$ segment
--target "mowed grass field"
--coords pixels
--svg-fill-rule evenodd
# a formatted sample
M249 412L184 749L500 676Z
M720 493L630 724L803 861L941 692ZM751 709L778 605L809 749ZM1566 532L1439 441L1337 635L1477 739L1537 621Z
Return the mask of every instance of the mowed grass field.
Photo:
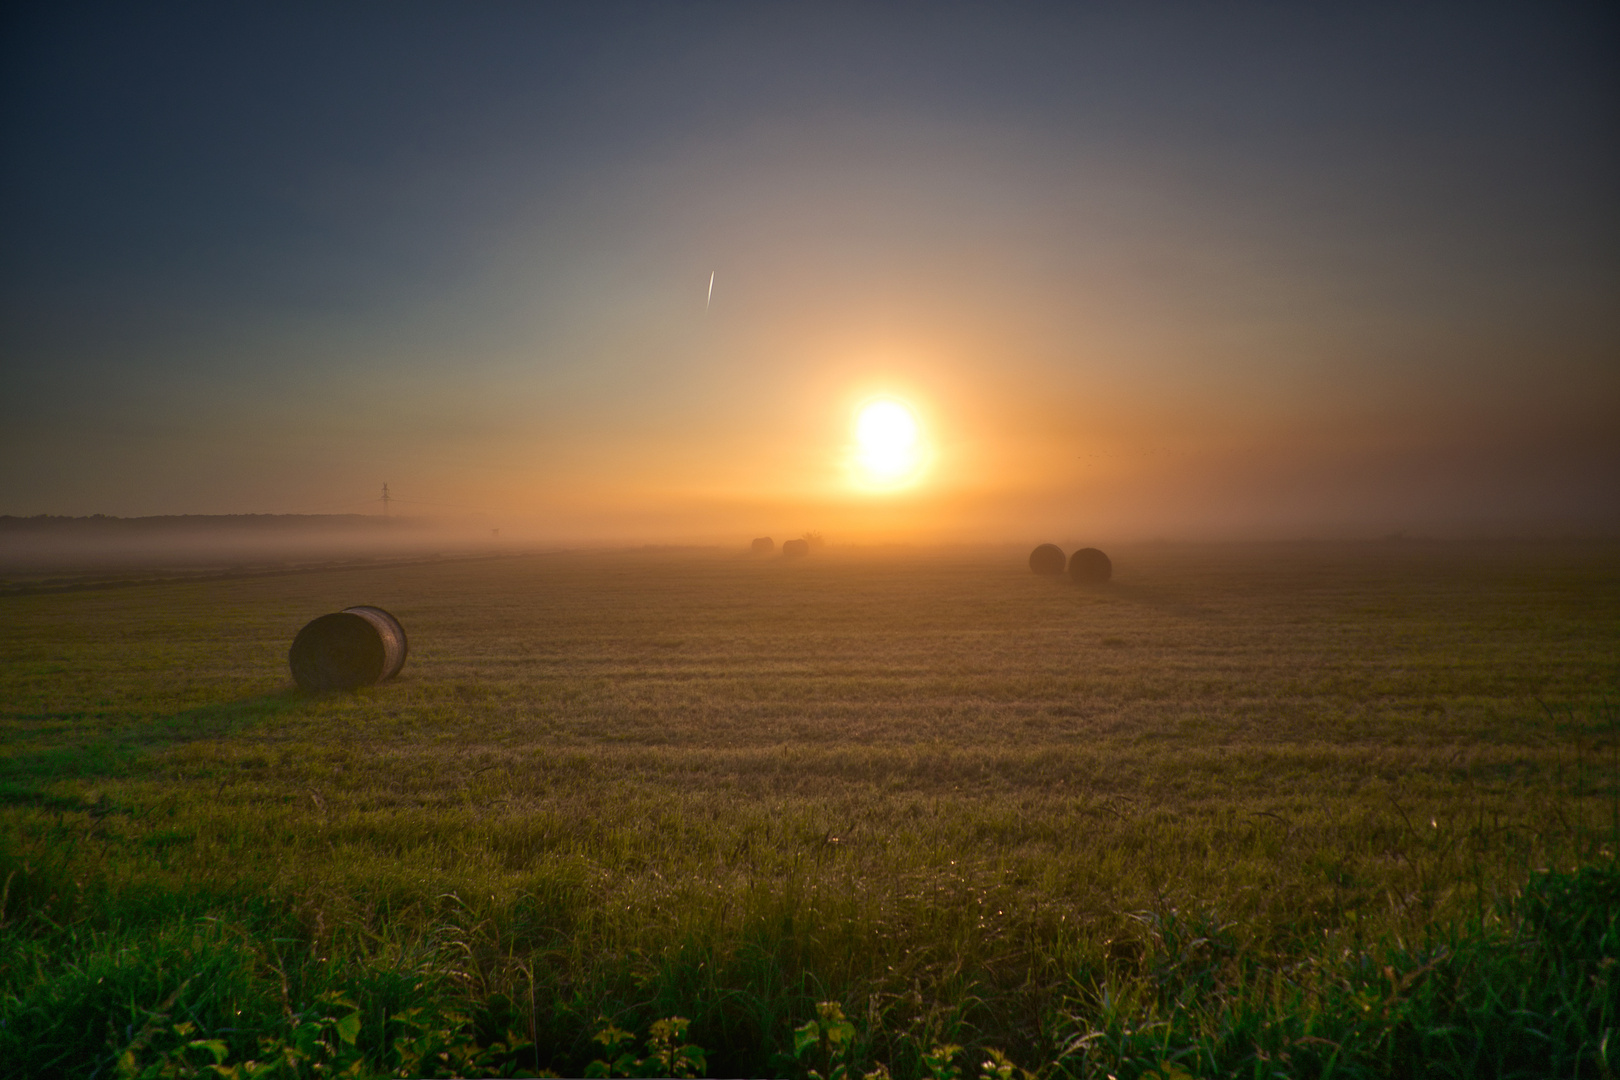
M976 1075L998 1060L1047 1075L1337 1075L1556 1067L1566 1075L1608 1075L1615 997L1615 840L1620 831L1620 544L1394 543L1120 547L1111 585L1089 588L1030 574L1023 549L825 549L797 562L702 550L566 553L0 598L3 1069L20 1074L139 1075L143 1069L354 1067L363 1073L579 1072L613 1056L593 1036L610 1021L642 1044L652 1020L680 1015L714 1075L829 1074ZM285 650L305 621L358 602L389 608L410 633L411 657L398 680L352 693L306 695L291 687ZM1528 1012L1543 961L1561 970L1562 1027L1529 1037L1490 1018ZM826 1022L794 1043L820 1001L838 1002L852 1027Z

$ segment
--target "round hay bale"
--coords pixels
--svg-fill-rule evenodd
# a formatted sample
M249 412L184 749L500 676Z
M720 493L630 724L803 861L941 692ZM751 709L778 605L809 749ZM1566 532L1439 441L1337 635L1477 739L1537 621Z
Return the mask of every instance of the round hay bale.
M1076 582L1090 584L1107 582L1111 577L1112 566L1110 560L1106 554L1095 548L1084 548L1076 551L1070 558L1068 566L1070 576Z
M408 650L406 634L397 620L385 610L370 606L357 606L317 618L302 628L293 642L288 658L294 679L301 688L311 691L347 689L378 683L396 675L402 669Z
M1062 575L1067 561L1064 552L1054 544L1044 543L1035 548L1029 556L1029 567L1035 573L1045 575Z
M793 558L804 557L809 554L810 547L808 541L801 539L785 540L782 545L782 553L784 557Z
M772 537L760 537L753 540L751 546L751 551L753 555L768 555L774 553L775 545Z

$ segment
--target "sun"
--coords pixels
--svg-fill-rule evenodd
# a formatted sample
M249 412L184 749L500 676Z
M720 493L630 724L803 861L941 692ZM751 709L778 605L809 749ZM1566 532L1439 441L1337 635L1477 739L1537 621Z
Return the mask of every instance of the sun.
M858 411L854 427L855 439L854 463L860 479L871 486L890 487L902 485L915 478L921 468L924 459L920 429L912 410L904 403L889 397L866 402Z

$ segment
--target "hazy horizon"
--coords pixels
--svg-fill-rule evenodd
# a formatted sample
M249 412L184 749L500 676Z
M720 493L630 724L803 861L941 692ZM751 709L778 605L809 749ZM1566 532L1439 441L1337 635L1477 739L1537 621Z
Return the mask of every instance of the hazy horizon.
M19 576L21 584L40 575L74 574L95 577L131 571L263 571L372 563L380 560L659 551L711 552L724 557L759 561L751 541L764 534L774 541L769 558L782 558L781 544L788 539L811 538L816 561L902 550L924 557L974 550L1000 552L1020 566L1037 543L1054 543L1066 553L1101 544L1120 566L1133 567L1147 550L1165 547L1216 549L1317 547L1329 551L1446 547L1460 551L1545 549L1620 542L1620 535L1611 530L1385 533L1376 535L1349 529L1291 536L1128 534L1051 530L1006 538L898 533L889 536L830 534L817 529L776 528L746 532L733 530L679 540L559 531L542 521L516 521L497 527L477 518L339 515L189 515L125 518L103 516L26 518L0 515L0 575Z
M1255 5L754 5L748 4L314 8L33 6L7 14L0 266L0 515L377 512L385 482L395 509L558 542L710 543L815 530L843 542L937 542L1613 534L1620 514L1620 19L1600 5L1447 5L1293 9ZM877 484L860 473L856 415L873 398L904 403L918 429L906 466Z

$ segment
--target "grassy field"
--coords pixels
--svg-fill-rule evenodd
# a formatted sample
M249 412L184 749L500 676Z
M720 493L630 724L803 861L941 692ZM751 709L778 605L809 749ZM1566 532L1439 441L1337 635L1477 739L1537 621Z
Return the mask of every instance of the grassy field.
M1620 544L1389 544L1119 548L1113 584L1090 589L1029 574L1022 550L827 549L800 563L707 551L569 553L0 598L0 879L0 1068L14 1075L185 1075L213 1062L235 1074L579 1072L615 1056L597 1036L609 1025L633 1035L619 1071L675 1070L641 1048L703 1047L711 1075L1013 1075L1347 1075L1606 1074L1619 1064L1615 841L1620 832ZM402 677L355 693L306 696L290 687L285 649L304 621L357 602L388 607L412 635ZM687 1017L685 1035L658 1041L652 1022Z

